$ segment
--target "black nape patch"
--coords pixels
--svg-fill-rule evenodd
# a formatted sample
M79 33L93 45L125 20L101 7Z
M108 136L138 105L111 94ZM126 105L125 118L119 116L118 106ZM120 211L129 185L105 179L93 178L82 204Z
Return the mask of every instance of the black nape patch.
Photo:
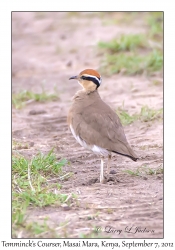
M94 84L96 84L98 89L99 85L100 87L100 78L96 77L99 79L99 82L95 77L91 76L93 77L87 76L82 76L81 79L94 82Z

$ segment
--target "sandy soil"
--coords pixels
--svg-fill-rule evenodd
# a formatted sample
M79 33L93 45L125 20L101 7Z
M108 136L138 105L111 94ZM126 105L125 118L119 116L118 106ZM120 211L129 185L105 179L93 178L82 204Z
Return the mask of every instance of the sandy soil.
M129 142L140 158L138 162L134 162L127 158L117 155L113 155L111 169L116 171L106 184L99 184L100 159L84 149L75 141L66 124L66 118L71 102L71 98L80 87L75 81L68 81L69 77L78 73L85 68L91 68L98 69L102 56L95 47L99 41L106 41L121 34L136 33L144 33L144 28L137 19L132 25L117 25L112 24L104 25L104 21L109 17L108 13L102 15L93 13L76 14L66 13L19 13L15 12L12 21L12 92L18 92L25 89L33 91L40 91L43 84L45 90L51 93L56 85L60 98L57 102L39 103L32 103L20 110L12 109L13 126L12 124L13 139L31 143L30 149L23 149L19 152L30 157L39 151L48 152L54 145L58 159L64 157L70 161L71 165L65 167L65 171L70 171L75 174L62 184L62 193L77 193L79 205L74 205L68 211L61 207L53 208L52 207L28 210L29 220L42 221L47 215L50 223L57 227L63 222L67 221L67 226L60 229L59 234L63 237L78 237L89 232L95 227L101 227L102 236L116 238L163 238L163 175L147 175L143 177L130 175L124 171L128 169L134 171L140 166L146 165L152 169L156 169L163 164L163 128L162 121L144 122L137 122L125 127L125 132ZM138 112L144 104L156 109L163 107L163 84L154 85L153 80L157 79L162 82L161 76L157 75L153 77L141 76L126 77L120 74L109 77L103 76L103 83L99 90L102 99L115 108L121 107L123 100L126 109L131 113ZM45 114L29 115L30 110L45 111ZM137 227L145 231L134 233ZM109 233L105 232L105 228L111 231ZM122 230L119 235L118 230ZM126 232L131 228L130 232Z

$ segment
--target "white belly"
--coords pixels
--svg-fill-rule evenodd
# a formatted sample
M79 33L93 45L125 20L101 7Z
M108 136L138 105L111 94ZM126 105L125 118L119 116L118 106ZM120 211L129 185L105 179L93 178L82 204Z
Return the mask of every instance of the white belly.
M89 145L77 135L76 135L74 130L70 124L70 129L74 137L81 146L87 149L92 151L96 154L104 156L108 156L110 154L109 151L96 145Z

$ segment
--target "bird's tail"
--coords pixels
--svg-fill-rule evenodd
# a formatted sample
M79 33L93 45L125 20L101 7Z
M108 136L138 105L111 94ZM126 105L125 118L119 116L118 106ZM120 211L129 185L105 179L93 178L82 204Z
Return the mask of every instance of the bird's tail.
M137 157L135 153L133 154L136 156L133 156L121 153L116 151L111 151L114 153L122 155L128 157L134 161L136 161L140 158Z

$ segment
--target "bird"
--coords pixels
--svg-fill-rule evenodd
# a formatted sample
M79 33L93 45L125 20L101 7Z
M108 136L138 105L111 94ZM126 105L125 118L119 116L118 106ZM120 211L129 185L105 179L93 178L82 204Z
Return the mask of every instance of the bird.
M92 69L85 69L75 76L70 77L69 80L76 79L82 88L74 96L72 100L73 101L68 113L67 118L67 122L71 132L74 137L79 144L86 149L91 151L97 155L101 158L100 177L100 183L106 183L104 175L104 161L105 157L108 157L107 164L107 176L109 176L111 163L112 152L123 156L128 157L134 161L137 161L138 157L132 149L129 144L127 140L120 120L116 112L107 104L102 100L98 92L98 88L99 88L102 82L102 77L96 70Z

